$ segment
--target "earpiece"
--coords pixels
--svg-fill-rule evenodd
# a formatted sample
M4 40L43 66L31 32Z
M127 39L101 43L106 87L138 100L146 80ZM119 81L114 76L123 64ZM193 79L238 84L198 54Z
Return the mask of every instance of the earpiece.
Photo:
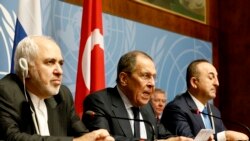
M26 90L25 78L29 77L28 76L28 63L26 59L24 58L20 58L19 61L19 66L23 76L23 85L24 89L25 97L28 103L29 103L29 101ZM34 123L36 131L36 132L39 136L40 132L38 126L38 124L36 118L36 114L31 106L30 105L30 109L32 113L32 119Z
M28 64L26 59L24 58L20 58L19 61L19 65L21 69L23 77L26 78L28 75Z

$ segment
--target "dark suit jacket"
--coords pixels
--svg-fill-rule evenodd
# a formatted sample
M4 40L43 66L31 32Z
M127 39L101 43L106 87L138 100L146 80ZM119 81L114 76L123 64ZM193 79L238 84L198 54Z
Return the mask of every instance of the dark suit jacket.
M128 114L126 110L125 106L120 96L116 87L114 88L108 88L95 93L91 94L85 99L84 104L84 110L85 112L89 110L96 112L96 113L101 115L105 115L105 117L98 117L92 118L92 117L85 114L84 114L82 119L85 124L89 130L93 130L101 128L107 129L110 133L110 134L114 136L116 140L123 140L121 141L129 140L133 140L133 135L130 124L129 120L124 120L112 118L109 117L121 117L128 118ZM149 121L155 128L156 126L156 120L153 113L152 109L149 104L146 105L142 107L141 108L141 113L143 117L144 120ZM145 123L147 134L148 139L151 140L152 138L152 131L149 124ZM165 131L165 127L164 129L161 133L164 133L164 137L167 138L167 137L171 136L171 133ZM157 133L157 130L153 132Z
M48 112L48 124L51 137L42 137L37 135L35 131L34 125L31 114L30 106L33 106L32 103L27 102L25 98L24 93L23 84L15 74L9 74L0 80L0 139L18 141L38 141L42 140L51 141L72 141L73 136L79 136L83 134L88 131L79 118L75 113L73 101L72 96L68 88L64 86L61 86L59 94L45 100Z
M162 124L170 131L175 134L194 138L198 133L201 129L205 128L205 127L202 120L201 115L192 113L190 109L197 109L197 107L188 92L184 93L184 94L177 96L174 100L167 104L167 105L164 110L161 120ZM217 133L225 130L223 123L220 119L214 118L213 117L215 127L212 128L215 129L215 133ZM214 116L220 117L221 115L219 111L216 107L211 104L209 104L210 109L209 114L211 111ZM211 121L211 116L210 119Z

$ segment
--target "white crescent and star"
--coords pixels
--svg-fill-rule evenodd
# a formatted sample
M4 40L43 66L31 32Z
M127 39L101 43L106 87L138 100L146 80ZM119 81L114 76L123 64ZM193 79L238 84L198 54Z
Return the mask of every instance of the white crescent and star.
M95 46L99 44L99 47L104 50L104 43L103 36L100 32L100 29L97 28L93 30L90 35L87 39L84 49L82 59L82 63L81 65L82 69L83 79L87 88L90 90L90 76L91 76L90 72L91 56L91 52L94 48ZM88 70L89 71L84 71L84 70Z

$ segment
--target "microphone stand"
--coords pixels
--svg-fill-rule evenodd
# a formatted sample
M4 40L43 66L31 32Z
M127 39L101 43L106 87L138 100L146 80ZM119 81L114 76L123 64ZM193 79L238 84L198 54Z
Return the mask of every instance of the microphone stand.
M191 109L191 112L195 114L199 114L208 115L208 116L216 118L224 121L230 123L240 126L246 129L247 130L249 135L250 135L250 131L249 127L242 123L237 121L233 121L224 119L220 117L216 116L206 113L202 112L197 109Z
M135 121L147 123L149 126L150 124L151 131L152 129L152 135L153 133L152 137L152 141L155 141L156 140L154 127L153 126L149 121L145 120L138 119L134 119L122 117L110 116L111 115L96 114L95 112L91 111L86 111L85 113L93 118L96 117L104 117L116 119L127 120L134 120Z

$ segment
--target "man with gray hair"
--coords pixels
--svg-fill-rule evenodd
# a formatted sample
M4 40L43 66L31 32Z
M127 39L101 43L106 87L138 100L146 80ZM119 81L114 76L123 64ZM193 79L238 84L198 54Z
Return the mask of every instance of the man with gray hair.
M163 141L192 141L192 138L181 137L177 137L169 132L163 128L158 132L158 128L152 128L152 126L156 127L156 120L152 109L149 103L152 94L154 93L155 87L156 69L153 60L149 55L141 51L135 50L127 53L123 55L120 59L118 63L117 72L116 86L112 88L107 88L99 91L92 94L88 95L84 102L84 108L85 112L82 119L86 125L90 130L101 129L107 129L114 138L118 141L151 140L160 139ZM86 113L89 113L90 110L102 116L92 117ZM126 120L115 118L120 117L132 119L136 120ZM138 122L138 120L146 121L144 122ZM161 132L161 135L157 134Z
M51 38L44 36L29 36L25 38L18 44L15 55L15 70L16 74L9 74L0 80L0 139L11 141L37 141L41 140L54 141L113 141L113 139L106 130L102 129L89 132L76 114L75 112L73 100L70 90L66 86L62 85L63 71L62 67L64 63L60 48Z

